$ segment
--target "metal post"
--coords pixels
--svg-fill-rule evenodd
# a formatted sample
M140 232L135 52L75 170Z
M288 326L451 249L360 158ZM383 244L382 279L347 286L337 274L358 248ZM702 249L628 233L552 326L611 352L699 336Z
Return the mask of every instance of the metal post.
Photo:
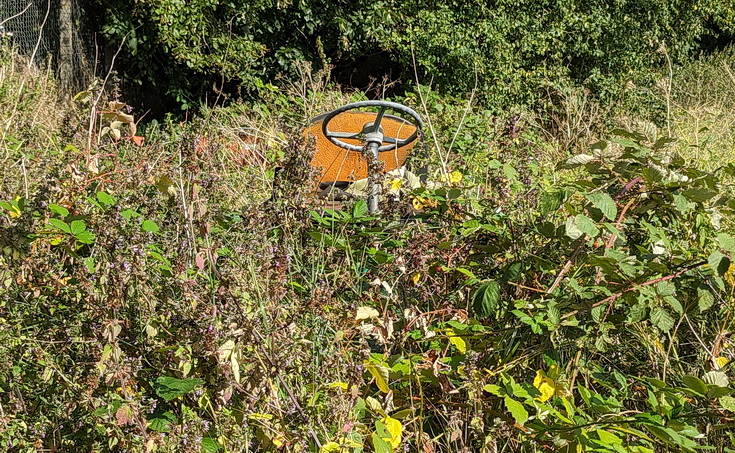
M371 156L371 162L368 163L368 208L370 214L374 214L378 212L379 206L379 186L376 182L377 174L374 174L378 164L378 153L379 143L371 142L368 145L368 150Z

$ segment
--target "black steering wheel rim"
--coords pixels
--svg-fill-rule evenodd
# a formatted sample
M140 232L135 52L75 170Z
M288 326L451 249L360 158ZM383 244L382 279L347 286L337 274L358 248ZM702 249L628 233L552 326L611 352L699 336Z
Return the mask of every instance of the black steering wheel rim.
M406 114L414 121L409 121L403 118L395 117L415 126L416 130L408 137L404 139L399 139L396 137L383 137L383 141L389 144L378 146L378 152L382 152L387 151L408 145L416 139L423 126L423 122L419 114L412 109L399 103L384 101L370 100L372 101L364 101L348 104L338 108L326 114L322 120L322 132L327 139L333 144L349 151L362 152L363 146L355 145L344 142L341 138L355 139L364 132L352 133L333 132L328 129L330 121L338 115L345 112L352 110L369 107L379 107L376 124L371 125L374 131L378 130L383 117L386 110L391 110Z

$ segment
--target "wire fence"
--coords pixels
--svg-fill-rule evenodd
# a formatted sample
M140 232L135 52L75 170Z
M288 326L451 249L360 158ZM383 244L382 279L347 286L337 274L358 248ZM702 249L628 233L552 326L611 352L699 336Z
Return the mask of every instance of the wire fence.
M0 0L0 34L4 35L3 39L9 41L19 53L28 56L36 65L54 68L62 90L68 92L84 88L90 79L92 65L89 56L93 54L90 35L79 29L84 22L81 8L75 0Z

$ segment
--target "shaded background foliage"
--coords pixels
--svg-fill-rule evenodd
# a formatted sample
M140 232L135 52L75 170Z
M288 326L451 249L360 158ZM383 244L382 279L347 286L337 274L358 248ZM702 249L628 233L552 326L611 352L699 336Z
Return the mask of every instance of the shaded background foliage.
M135 93L146 107L156 107L150 96L163 105L175 102L183 108L202 102L211 102L218 94L254 96L279 77L292 81L305 61L315 69L332 65L338 82L364 89L372 77L379 81L384 76L402 80L404 90L414 79L414 62L420 83L432 82L440 92L465 93L476 87L487 105L499 108L537 103L548 85L570 84L588 87L605 100L618 99L624 88L650 84L650 70L665 64L667 55L676 63L733 41L735 26L735 10L728 0L581 1L577 0L532 1L384 1L302 0L214 1L210 0L110 1L88 0L87 11L97 14L97 25L107 39L108 55L122 45L117 67L129 93Z

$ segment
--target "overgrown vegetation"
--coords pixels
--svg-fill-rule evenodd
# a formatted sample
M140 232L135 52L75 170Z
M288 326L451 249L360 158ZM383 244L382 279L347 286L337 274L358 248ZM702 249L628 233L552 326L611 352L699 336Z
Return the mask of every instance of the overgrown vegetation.
M362 200L336 212L312 200L307 190L310 145L299 132L310 116L366 95L339 93L316 76L283 90L268 88L266 101L204 111L200 119L135 125L121 100L107 98L99 84L46 116L40 112L57 97L49 74L33 72L3 46L0 79L0 169L0 369L0 446L9 451L233 451L343 452L580 451L652 452L734 449L735 389L732 383L735 252L732 143L727 132L733 109L726 81L733 62L731 49L669 77L656 93L669 108L657 127L623 114L612 120L591 114L602 107L580 91L558 91L558 109L545 115L524 111L500 117L459 97L451 98L421 86L401 99L427 117L424 155L418 154L412 165L429 167L428 183L412 192L399 180L388 182L400 195L384 202L381 216L370 216ZM690 112L706 116L707 129L691 126ZM274 190L272 183L275 165L285 168ZM721 87L717 97L698 86Z

